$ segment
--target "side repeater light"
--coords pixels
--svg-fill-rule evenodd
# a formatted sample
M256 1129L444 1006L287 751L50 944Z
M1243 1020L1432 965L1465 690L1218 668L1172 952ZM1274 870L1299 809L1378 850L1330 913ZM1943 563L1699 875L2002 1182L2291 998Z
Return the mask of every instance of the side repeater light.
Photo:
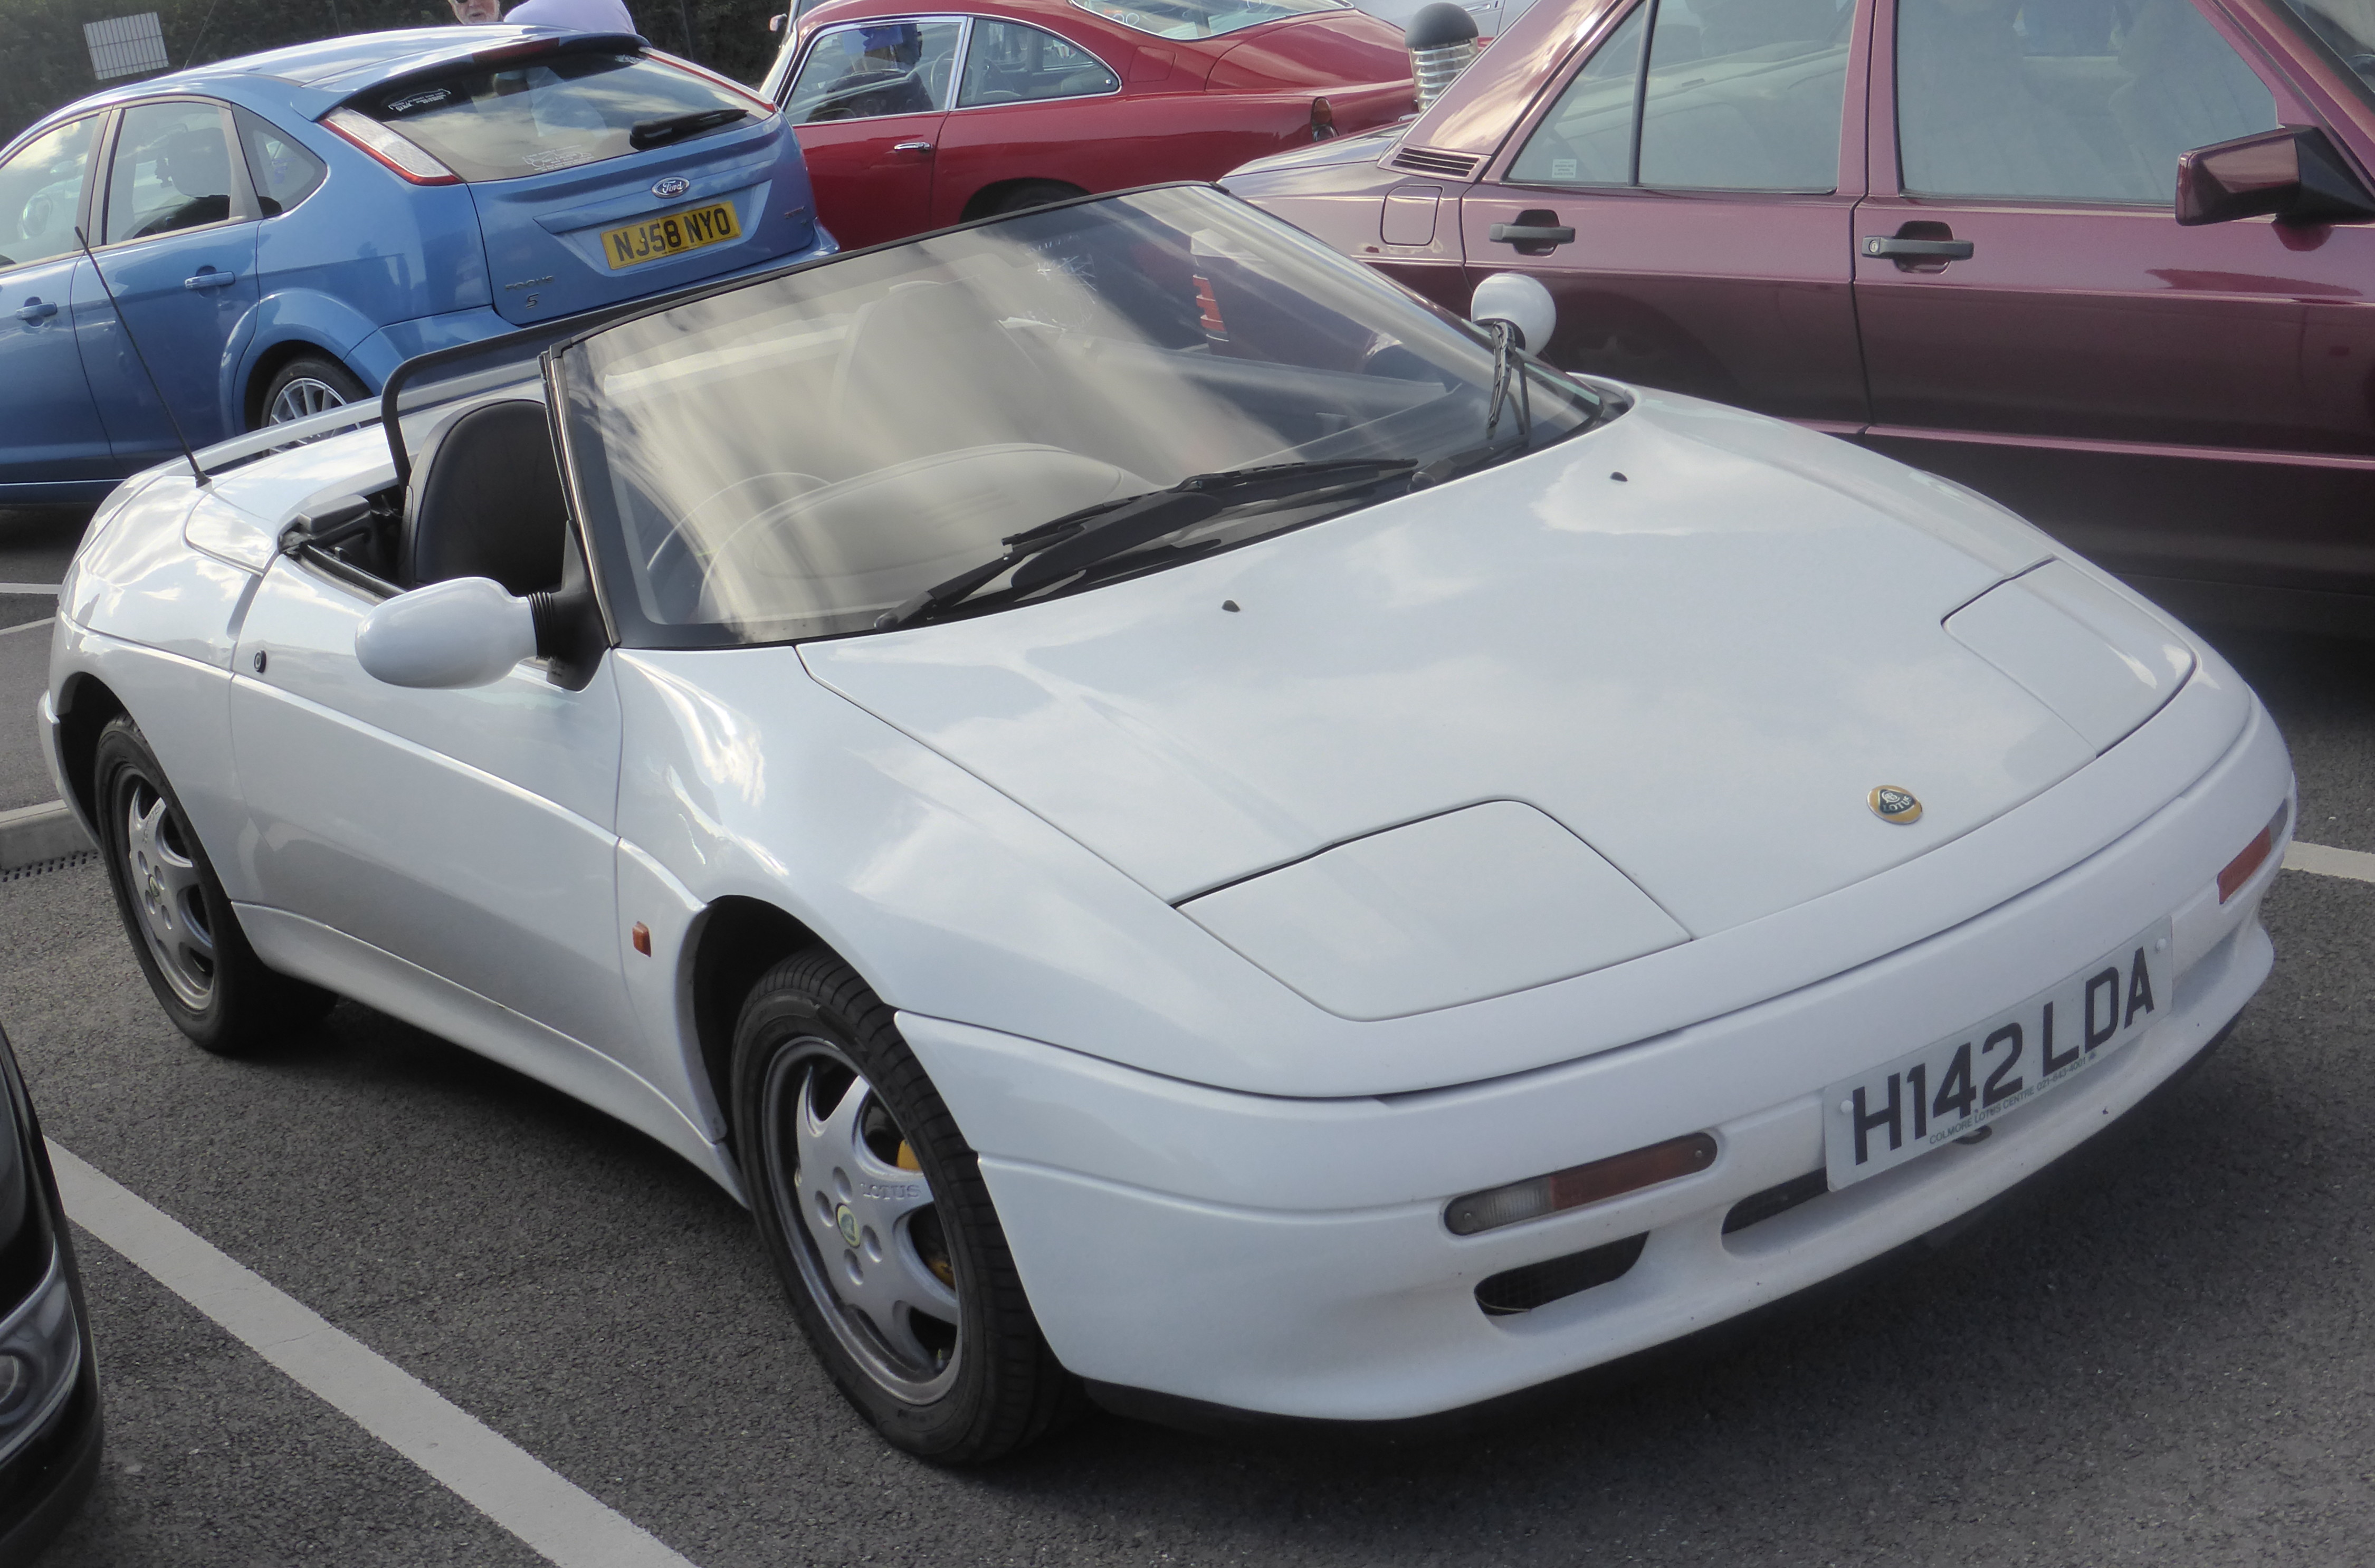
M2227 902L2261 867L2283 835L2288 819L2289 805L2289 801L2280 806L2268 823L2217 876L2220 903Z
M1446 1207L1445 1224L1456 1235L1469 1235L1590 1204L1705 1171L1715 1161L1719 1148L1714 1138L1703 1131L1525 1181L1456 1197Z

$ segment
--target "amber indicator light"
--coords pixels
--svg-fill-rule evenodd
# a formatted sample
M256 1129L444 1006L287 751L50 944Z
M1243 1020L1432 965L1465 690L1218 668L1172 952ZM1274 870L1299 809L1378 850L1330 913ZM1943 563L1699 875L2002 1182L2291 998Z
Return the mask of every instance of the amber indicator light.
M2269 822L2217 876L2220 903L2227 902L2263 866L2286 827L2289 808L2288 802L2279 808Z
M651 934L648 925L642 922L636 922L632 928L632 939L633 947L638 953L648 956L652 953Z
M1714 1163L1719 1149L1713 1137L1702 1131L1526 1181L1464 1196L1447 1204L1444 1220L1452 1233L1466 1235L1601 1201L1707 1170Z

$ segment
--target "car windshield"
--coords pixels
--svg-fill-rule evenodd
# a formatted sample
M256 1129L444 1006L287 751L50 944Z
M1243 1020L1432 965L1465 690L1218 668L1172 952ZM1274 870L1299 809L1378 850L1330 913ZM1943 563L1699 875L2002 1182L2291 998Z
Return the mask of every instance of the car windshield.
M1140 506L1095 548L1074 536L1004 584L985 577L962 613L1000 607L1210 552L1408 490L1419 466L1443 477L1522 449L1512 395L1490 437L1496 359L1486 333L1407 294L1304 235L1209 187L1172 187L1027 213L795 270L632 319L567 347L554 360L574 479L615 622L631 646L709 646L853 632L998 559L1012 536L1080 513L1090 516L1198 477L1325 464L1211 484L1197 507ZM1526 377L1534 448L1589 427L1622 407L1613 395L1535 366ZM1077 572L1049 579L1051 562L1081 562Z
M2348 73L2345 78L2369 104L2375 104L2375 0L2285 0L2277 11L2334 53Z
M1345 0L1071 0L1077 8L1155 36L1176 39L1199 39L1217 36L1271 21L1320 11L1344 8Z
M684 117L715 114L718 124L699 125L695 132L721 129L766 111L762 101L735 93L692 72L633 53L552 53L530 63L472 65L426 80L415 77L364 94L349 105L396 131L469 181L498 181L576 167L621 156L653 144L649 128Z

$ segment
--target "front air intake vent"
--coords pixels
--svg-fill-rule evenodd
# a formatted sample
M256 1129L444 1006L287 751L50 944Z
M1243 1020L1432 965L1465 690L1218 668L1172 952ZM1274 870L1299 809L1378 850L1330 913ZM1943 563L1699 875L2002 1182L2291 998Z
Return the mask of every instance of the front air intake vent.
M1521 1314L1616 1279L1628 1271L1642 1255L1648 1237L1645 1232L1575 1254L1508 1270L1486 1279L1475 1288L1475 1298L1485 1315L1498 1316Z
M1440 152L1421 148L1406 148L1397 151L1388 160L1389 166L1409 171L1465 180L1471 176L1480 160L1475 157Z

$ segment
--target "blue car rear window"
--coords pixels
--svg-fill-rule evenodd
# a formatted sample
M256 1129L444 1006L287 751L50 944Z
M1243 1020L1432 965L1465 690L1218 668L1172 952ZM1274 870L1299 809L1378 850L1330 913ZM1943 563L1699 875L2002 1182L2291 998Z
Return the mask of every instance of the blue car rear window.
M469 182L499 181L583 166L654 146L652 127L681 117L740 111L691 135L724 129L767 111L764 104L687 70L633 54L587 53L557 55L533 64L467 66L453 73L382 86L349 105L396 130Z

